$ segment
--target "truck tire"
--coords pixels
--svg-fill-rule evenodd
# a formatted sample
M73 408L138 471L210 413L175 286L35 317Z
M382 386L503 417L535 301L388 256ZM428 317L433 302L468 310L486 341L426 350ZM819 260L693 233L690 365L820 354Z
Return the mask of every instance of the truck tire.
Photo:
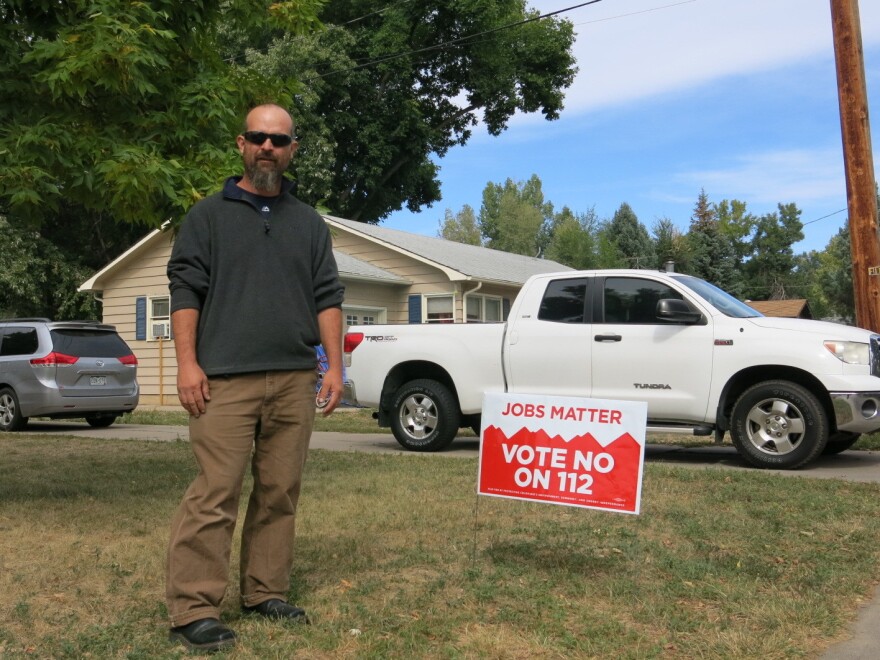
M418 379L406 383L400 387L394 395L391 422L392 431L396 439L404 448L414 451L438 451L446 448L453 441L460 426L460 414L456 400L448 388L439 382L428 379Z
M757 384L746 390L735 403L732 414L731 438L738 452L749 463L760 468L785 469L795 469L808 463L821 454L827 444L829 431L826 414L817 397L804 387L788 381L776 380Z
M861 438L861 434L853 432L838 431L830 435L825 447L823 451L823 455L834 455L849 449Z
M21 430L27 425L28 418L22 416L18 400L14 390L8 387L0 388L0 431L12 432Z

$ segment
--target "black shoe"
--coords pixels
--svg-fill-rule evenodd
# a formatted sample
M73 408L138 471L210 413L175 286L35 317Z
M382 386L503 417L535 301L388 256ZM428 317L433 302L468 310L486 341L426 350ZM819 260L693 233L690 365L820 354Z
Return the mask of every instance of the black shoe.
M289 604L279 599L271 599L250 607L245 606L241 609L246 613L253 613L267 618L294 621L300 623L309 624L310 620L303 609Z
M179 642L190 649L211 652L222 650L234 646L236 642L236 637L234 632L218 620L211 618L207 618L194 621L184 626L170 628L169 640Z

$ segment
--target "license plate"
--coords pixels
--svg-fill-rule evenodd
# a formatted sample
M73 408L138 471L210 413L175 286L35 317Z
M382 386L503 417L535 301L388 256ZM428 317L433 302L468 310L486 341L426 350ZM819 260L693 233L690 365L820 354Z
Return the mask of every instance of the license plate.
M106 376L90 376L90 386L101 386L106 385Z

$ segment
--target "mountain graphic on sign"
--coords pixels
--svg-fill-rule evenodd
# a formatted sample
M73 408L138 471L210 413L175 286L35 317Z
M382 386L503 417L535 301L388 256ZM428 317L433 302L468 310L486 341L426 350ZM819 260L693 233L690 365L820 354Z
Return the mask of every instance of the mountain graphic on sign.
M590 451L612 453L634 451L638 453L642 450L640 443L628 433L624 433L605 446L601 445L590 432L566 440L559 435L551 436L541 429L534 431L524 427L509 437L504 434L503 430L493 425L489 425L483 432L484 442L488 435L507 442L519 445L561 447L569 448L574 447L582 451Z

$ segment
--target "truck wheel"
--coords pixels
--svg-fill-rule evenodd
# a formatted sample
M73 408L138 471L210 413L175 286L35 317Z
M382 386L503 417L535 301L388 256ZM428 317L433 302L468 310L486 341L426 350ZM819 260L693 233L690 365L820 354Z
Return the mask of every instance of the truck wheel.
M791 382L778 380L760 383L751 387L740 396L733 408L731 434L734 445L742 457L754 466L762 468L793 469L803 466L821 454L828 439L828 425L825 411L816 397L804 387Z
M394 396L391 423L392 432L399 443L408 450L417 451L436 451L444 449L453 441L460 425L460 414L456 400L447 387L436 381L425 379L418 379L406 383L398 389Z
M16 394L10 387L0 388L0 431L6 431L10 432L20 430L24 428L28 422L28 418L22 416Z
M838 431L830 435L827 443L823 451L823 455L834 455L842 452L853 446L861 437L860 433Z

